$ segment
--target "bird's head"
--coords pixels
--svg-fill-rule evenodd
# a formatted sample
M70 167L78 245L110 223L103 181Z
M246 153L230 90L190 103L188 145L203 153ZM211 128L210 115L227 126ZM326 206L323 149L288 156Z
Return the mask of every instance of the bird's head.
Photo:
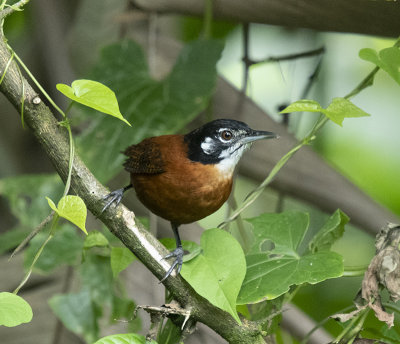
M259 131L251 129L246 123L229 119L220 119L209 122L185 135L184 139L188 146L188 158L193 161L205 164L214 164L224 172L228 173L232 173L236 165L245 151L249 148L254 141L263 139L278 138L276 134L266 131Z

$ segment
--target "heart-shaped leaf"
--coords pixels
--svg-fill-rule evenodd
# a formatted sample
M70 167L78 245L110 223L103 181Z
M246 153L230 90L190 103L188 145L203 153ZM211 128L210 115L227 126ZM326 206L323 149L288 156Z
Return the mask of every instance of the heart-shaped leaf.
M131 126L131 124L124 118L120 112L118 102L114 92L111 89L99 82L91 80L76 80L72 82L71 87L64 84L57 84L56 88L67 97L74 101L87 106L101 112L108 114L121 120Z
M46 197L50 207L56 212L59 216L64 218L71 222L81 229L87 235L87 231L85 225L87 214L87 209L85 204L83 200L78 196L72 195L68 195L61 198L56 208L54 202L50 198Z
M12 293L6 292L0 292L0 326L12 327L17 326L23 323L27 323L31 321L33 316L32 310L29 304L21 297Z
M344 119L347 118L358 117L371 116L355 105L349 100L345 98L341 98L337 97L339 98L334 98L327 108L325 110L318 102L311 100L300 100L293 103L280 112L282 113L303 112L313 112L322 113L335 123L341 126Z
M347 118L362 117L371 116L355 105L349 100L344 98L338 98L340 97L334 98L327 108L322 110L322 114L323 113L331 120L335 123L341 126L344 119Z
M241 323L236 310L236 301L246 270L246 264L244 254L240 245L233 236L223 230L217 229L211 229L203 232L201 239L201 243L202 253L183 265L181 274L199 294L216 306L231 314L239 323Z
M389 74L400 86L400 48L396 46L393 47L385 48L378 52L373 49L367 48L361 49L358 56L362 59L373 63Z

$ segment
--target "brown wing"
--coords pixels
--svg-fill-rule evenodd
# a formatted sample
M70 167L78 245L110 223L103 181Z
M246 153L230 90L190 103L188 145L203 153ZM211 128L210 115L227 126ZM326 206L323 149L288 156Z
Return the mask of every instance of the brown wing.
M150 139L146 139L138 144L130 146L125 150L124 154L128 157L124 164L125 170L131 173L140 174L157 174L165 172L164 167L165 164L162 157L159 147L158 143L154 142Z

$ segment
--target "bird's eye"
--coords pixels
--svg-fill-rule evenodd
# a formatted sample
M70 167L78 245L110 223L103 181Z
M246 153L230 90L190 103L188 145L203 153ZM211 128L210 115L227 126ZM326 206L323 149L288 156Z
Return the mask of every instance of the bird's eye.
M233 133L229 130L223 130L220 134L220 136L223 140L228 141L232 139L233 135Z

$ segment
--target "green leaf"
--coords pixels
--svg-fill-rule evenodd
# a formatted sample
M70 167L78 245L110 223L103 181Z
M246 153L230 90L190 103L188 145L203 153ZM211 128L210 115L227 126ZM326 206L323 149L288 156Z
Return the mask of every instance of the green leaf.
M111 303L113 292L113 276L110 264L110 257L106 257L90 253L85 256L85 260L82 264L80 270L81 281L85 288L90 291L91 298L96 304L101 306L105 303Z
M12 327L17 326L23 323L27 323L31 321L33 316L32 310L29 304L21 297L12 293L6 292L0 292L0 326Z
M97 317L91 300L89 290L84 290L77 294L54 295L49 301L49 305L53 311L62 322L66 328L75 333L84 337L87 342L92 343L98 338L98 332Z
M119 273L127 268L136 258L134 255L128 248L124 247L112 247L111 250L111 268L113 273L113 277L116 278L119 274Z
M50 198L57 199L61 197L63 190L63 185L59 176L55 174L41 174L39 175L25 175L0 179L0 195L7 199L12 213L19 221L17 228L26 229L30 231L35 227L41 223L43 219L49 215L49 209L46 201L44 197L47 196Z
M35 271L39 271L44 273L48 273L52 271L56 268L64 264L71 265L77 264L80 257L83 245L83 241L74 228L69 224L63 224L56 232L53 238L48 242L39 258L38 259L34 267ZM24 264L25 267L29 267L43 242L47 239L48 233L41 232L32 239L28 248L25 253Z
M236 309L238 313L242 314L246 319L251 320L251 315L250 313L247 305L243 304L244 305L237 305Z
M325 110L318 102L311 100L300 100L293 103L283 110L281 113L302 112L318 112L322 113L335 123L341 126L344 118L358 117L371 116L359 108L347 99L343 98L334 98L329 106Z
M313 100L312 100L302 99L304 100L299 100L291 104L283 110L282 109L281 113L304 112L321 112L323 109L319 103Z
M129 333L125 334L121 334L111 335L100 339L93 344L147 344L158 344L153 340L145 342L147 341L146 340L144 336L132 333Z
M246 256L247 268L247 273L240 292L237 302L240 304L254 303L266 300L274 299L283 294L289 291L290 286L295 285L300 285L306 283L315 284L330 278L340 277L343 273L343 260L341 256L334 252L323 251L313 254L304 255L298 259L294 257L287 256L272 258L266 253L252 254Z
M400 85L400 47L390 47L388 48L382 49L379 53L374 50L369 48L361 49L359 53L359 57L364 60L371 62L379 67L386 72Z
M78 196L68 195L61 198L61 199L56 207L53 201L47 197L46 198L50 207L56 212L59 216L64 218L71 222L81 229L85 234L88 234L85 225L87 214L87 209L85 204L83 200Z
M315 284L329 278L340 277L343 273L343 259L339 254L327 251L313 253L299 254L298 249L303 240L309 225L308 214L291 211L278 214L263 214L258 217L247 220L253 225L254 241L253 247L246 256L247 270L237 301L238 304L254 303L275 298L287 292L292 285L299 285L305 283Z
M330 216L324 225L321 229L314 237L309 244L309 249L311 252L315 252L323 250L329 250L334 242L340 238L341 238L344 232L345 225L349 222L349 217L339 209L331 216Z
M236 301L246 270L246 264L243 251L238 242L228 233L219 229L211 229L203 232L201 239L201 243L202 253L193 259L183 265L181 274L198 293L209 301L214 305L228 312L236 319L238 323L241 323L236 310Z
M103 113L108 114L121 120L131 126L131 124L124 118L120 112L117 99L114 92L106 86L99 82L90 80L76 80L72 82L71 87L64 84L57 84L56 88L67 97L74 101L87 106Z
M322 111L328 118L338 125L342 125L344 118L359 117L371 116L359 108L347 99L343 98L334 98L327 108Z
M108 240L101 232L97 231L91 231L85 239L83 248L84 247L86 249L94 247L105 247L109 245L109 241Z
M112 88L115 92L122 112L131 123L135 123L134 128L120 125L106 116L92 118L82 113L82 119L86 119L89 123L81 138L77 140L77 145L83 159L91 170L96 171L96 177L102 181L106 181L116 174L121 169L124 158L120 153L128 146L139 142L146 137L174 133L180 130L206 107L214 90L217 75L216 68L216 63L220 56L223 47L220 42L203 40L190 43L182 49L180 56L170 74L163 80L159 81L151 78L143 51L137 43L127 40L108 46L103 50L99 61L96 65L91 78L98 80Z

